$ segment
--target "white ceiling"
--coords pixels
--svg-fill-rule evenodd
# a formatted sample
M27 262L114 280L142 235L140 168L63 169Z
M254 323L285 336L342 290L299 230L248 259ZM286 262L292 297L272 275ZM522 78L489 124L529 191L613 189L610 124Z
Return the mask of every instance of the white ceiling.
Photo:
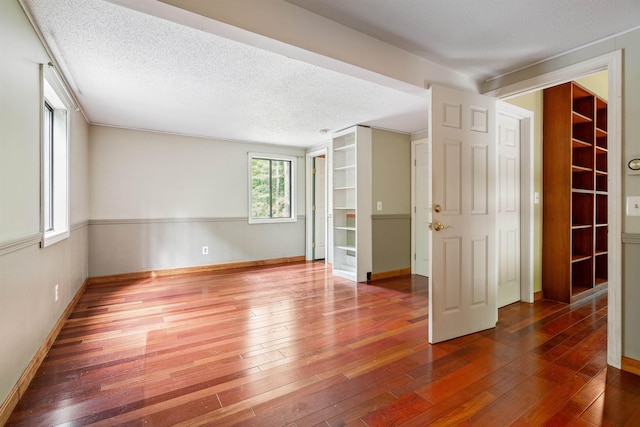
M252 142L308 147L324 141L327 137L318 130L335 131L358 123L405 132L415 132L426 128L428 100L420 90L412 92L327 68L204 31L200 27L181 25L178 19L137 11L153 9L158 2L146 0L22 0L37 24L88 120L95 124ZM505 73L549 57L640 25L640 0L406 0L288 0L294 4L431 61L462 72L477 80ZM272 5L285 0L271 0Z
M447 67L461 71L479 81L514 71L534 63L628 30L640 26L640 0L386 0L285 0L315 13Z

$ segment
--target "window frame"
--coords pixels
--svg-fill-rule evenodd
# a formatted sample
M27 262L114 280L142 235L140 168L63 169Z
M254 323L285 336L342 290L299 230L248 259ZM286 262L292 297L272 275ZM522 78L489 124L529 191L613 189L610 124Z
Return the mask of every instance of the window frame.
M41 131L41 247L46 247L68 238L70 234L69 207L69 167L70 113L73 104L61 80L51 65L42 64L40 116ZM46 117L45 109L50 109L50 119Z
M297 158L293 156L279 154L275 154L252 152L248 152L248 224L255 224L276 223L297 222L296 205L296 182ZM253 190L252 183L253 179L252 170L252 163L254 159L277 161L285 161L290 162L290 216L282 218L253 218L252 199ZM269 197L271 198L271 193Z

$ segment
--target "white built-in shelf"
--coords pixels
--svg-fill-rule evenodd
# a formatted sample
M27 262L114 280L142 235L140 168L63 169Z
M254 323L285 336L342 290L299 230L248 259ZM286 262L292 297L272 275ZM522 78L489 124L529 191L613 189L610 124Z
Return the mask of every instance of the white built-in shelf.
M352 252L356 252L356 247L354 246L346 246L336 245L335 248L339 249L343 249L343 250Z
M355 144L350 144L343 146L334 148L334 151L341 151L354 150L355 148Z
M357 126L335 134L333 140L332 158L333 230L333 271L335 275L351 280L361 282L365 281L372 268L371 249L371 129Z

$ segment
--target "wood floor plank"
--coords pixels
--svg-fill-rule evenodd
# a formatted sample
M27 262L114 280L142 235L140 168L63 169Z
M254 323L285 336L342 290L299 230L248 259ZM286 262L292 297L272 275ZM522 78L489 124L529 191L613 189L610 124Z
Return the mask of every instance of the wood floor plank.
M401 426L453 425L464 426L551 425L634 425L640 414L640 378L606 366L607 295L571 305L542 300L534 304L516 303L500 309L497 327L435 345L428 344L428 279L418 276L405 276L358 284L334 277L324 263L302 262L288 264L157 277L89 284L8 421L7 426L91 425L96 426L224 426L243 425L296 427L307 426Z

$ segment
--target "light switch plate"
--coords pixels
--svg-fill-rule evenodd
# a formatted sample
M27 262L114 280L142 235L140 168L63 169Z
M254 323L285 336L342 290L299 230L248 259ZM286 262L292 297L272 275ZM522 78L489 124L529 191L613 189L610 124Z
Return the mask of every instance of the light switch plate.
M628 196L627 199L626 212L627 216L640 216L640 196Z

